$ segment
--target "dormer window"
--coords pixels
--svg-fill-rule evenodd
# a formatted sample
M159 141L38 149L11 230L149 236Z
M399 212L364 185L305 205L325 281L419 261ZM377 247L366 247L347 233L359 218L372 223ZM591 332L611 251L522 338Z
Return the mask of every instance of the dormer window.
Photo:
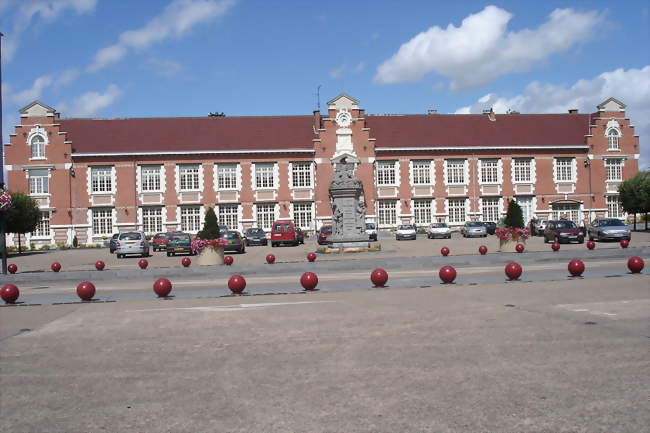
M36 135L31 138L30 142L31 150L31 158L45 158L45 140L41 135Z
M619 144L619 140L620 134L618 130L613 128L608 130L607 134L608 144L608 150L610 151L614 150L615 151L620 150Z

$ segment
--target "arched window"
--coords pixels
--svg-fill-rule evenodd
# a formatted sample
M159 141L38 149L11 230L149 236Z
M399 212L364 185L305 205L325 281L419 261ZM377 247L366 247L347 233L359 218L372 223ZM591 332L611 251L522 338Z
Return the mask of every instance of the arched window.
M30 144L31 146L31 158L45 158L45 141L43 137L39 135L35 135L31 140Z
M607 136L608 140L608 150L619 150L619 138L620 134L617 130L612 128L608 132Z

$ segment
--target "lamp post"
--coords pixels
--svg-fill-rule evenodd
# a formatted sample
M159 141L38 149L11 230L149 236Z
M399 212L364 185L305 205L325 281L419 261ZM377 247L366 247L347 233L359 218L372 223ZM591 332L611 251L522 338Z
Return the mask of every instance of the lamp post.
M0 253L2 257L2 273L6 275L7 273L7 261L6 238L5 229L6 227L5 210L0 210ZM0 151L2 154L2 163L0 169L0 188L4 191L5 186L4 179L4 149L2 145L4 138L2 133L3 129L3 121L2 114L3 110L2 97L2 91L0 90ZM3 33L0 32L0 89L2 84L2 41Z

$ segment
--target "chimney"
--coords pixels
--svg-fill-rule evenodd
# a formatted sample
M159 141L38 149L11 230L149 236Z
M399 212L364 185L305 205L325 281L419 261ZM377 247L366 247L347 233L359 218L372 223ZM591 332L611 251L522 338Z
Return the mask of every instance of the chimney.
M578 113L578 109L569 109L568 112L570 114L576 114Z
M484 111L483 109L483 114L487 114L490 121L496 121L496 117L494 113L492 106L489 110L485 109Z
M438 113L437 109L429 109L427 112L428 115L433 115Z

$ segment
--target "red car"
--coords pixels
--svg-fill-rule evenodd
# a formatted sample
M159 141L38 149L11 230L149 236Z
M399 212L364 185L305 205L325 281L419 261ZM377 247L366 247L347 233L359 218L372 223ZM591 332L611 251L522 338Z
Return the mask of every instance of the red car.
M158 233L153 236L151 240L151 243L153 251L166 251L170 236L169 232L165 233Z
M318 237L317 241L319 245L324 245L329 243L327 239L332 233L332 226L330 225L323 225L319 231Z
M273 248L282 244L288 244L296 246L304 242L302 232L300 228L294 225L293 221L285 220L273 222L271 233L271 244Z

